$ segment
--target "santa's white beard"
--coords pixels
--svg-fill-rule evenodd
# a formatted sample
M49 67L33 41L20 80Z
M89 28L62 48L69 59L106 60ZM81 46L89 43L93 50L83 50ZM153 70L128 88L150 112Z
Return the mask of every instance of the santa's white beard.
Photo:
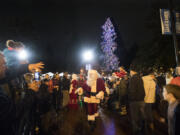
M93 86L96 86L96 80L98 79L98 75L97 71L92 71L94 70L90 71L89 72L88 74L87 85L91 87Z
M94 79L90 79L90 77L87 81L87 85L91 87L95 85L96 85L96 80Z

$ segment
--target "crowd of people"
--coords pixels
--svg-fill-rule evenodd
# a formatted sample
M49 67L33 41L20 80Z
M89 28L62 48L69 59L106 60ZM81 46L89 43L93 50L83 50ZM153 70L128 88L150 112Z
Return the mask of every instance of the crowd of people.
M180 67L177 67L175 71L172 69L166 72L155 71L150 68L140 72L136 65L131 65L128 73L123 66L114 72L98 71L94 69L87 71L80 69L80 72L76 74L69 74L64 72L62 77L59 73L54 73L52 77L48 74L43 75L39 74L45 66L42 62L30 64L26 61L19 60L16 56L25 46L20 42L16 42L12 40L7 40L7 47L0 55L0 115L0 127L2 135L16 135L42 134L41 122L42 118L41 116L51 110L55 110L55 112L64 111L66 112L80 109L84 109L87 115L87 119L92 132L96 127L96 119L99 115L98 108L101 107L108 110L117 112L121 118L121 116L128 116L131 123L132 131L132 135L154 135L155 128L154 123L155 119L162 123L167 124L168 126L169 135L179 135L180 131L177 126L180 125L180 106L179 102L180 96Z
M142 134L142 135L147 134L151 135L154 134L155 127L154 126L155 120L159 121L160 123L167 124L169 128L168 129L169 135L176 135L180 134L180 131L178 127L180 120L180 116L179 112L180 110L179 106L180 92L180 67L177 67L174 71L171 67L167 72L161 72L164 70L155 71L151 68L147 68L146 70L140 71L135 65L131 65L129 72L129 74L125 71L123 67L120 67L118 72L113 73L109 80L107 82L108 86L110 90L112 89L114 93L110 97L109 102L111 103L110 107L118 111L119 110L120 115L125 115L129 114L130 120L132 124L132 129L133 135L137 135Z

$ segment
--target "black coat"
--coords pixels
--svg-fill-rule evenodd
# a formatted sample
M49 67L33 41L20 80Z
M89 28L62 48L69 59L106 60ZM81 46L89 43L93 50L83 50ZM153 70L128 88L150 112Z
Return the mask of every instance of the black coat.
M62 90L69 90L70 88L70 80L65 77L63 77L62 82Z
M15 107L11 99L5 94L4 94L2 89L0 89L0 132L1 132L0 134L3 135L14 135L15 132L14 129L16 114Z
M5 94L3 89L0 89L0 129L1 135L14 135L15 133L15 123L16 113L15 106L12 100ZM21 75L27 72L28 72L28 65L25 64L25 65L20 66L19 68L15 70L16 69L8 69L6 73L6 77L2 79L0 79L0 85L7 83L9 84L10 80L14 79L19 75Z
M175 122L174 129L175 127L174 131L175 129L175 135L180 135L180 127L179 129L180 121L180 104L176 107L175 112L175 117L174 115Z
M137 74L133 76L129 79L128 94L128 100L131 102L140 101L144 101L145 93L143 81L141 77L139 77L141 76Z
M123 79L119 82L121 83L117 86L118 92L119 97L122 97L126 95L127 93L128 80Z
M169 135L180 135L180 127L179 129L180 121L180 105L179 102L175 108L171 107L170 106L169 104L168 113L168 119L169 131Z

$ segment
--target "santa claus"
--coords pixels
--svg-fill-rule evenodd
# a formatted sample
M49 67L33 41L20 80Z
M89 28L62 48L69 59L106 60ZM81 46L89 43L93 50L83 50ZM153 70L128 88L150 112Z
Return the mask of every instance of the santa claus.
M82 95L82 91L83 91L84 97L84 102L87 103L87 108L88 118L89 124L94 126L95 125L95 121L96 117L98 117L99 116L98 111L98 105L100 102L104 97L105 88L105 84L103 80L104 79L101 79L97 71L95 70L89 70L88 73L88 78L86 83L84 84L82 88L78 90Z

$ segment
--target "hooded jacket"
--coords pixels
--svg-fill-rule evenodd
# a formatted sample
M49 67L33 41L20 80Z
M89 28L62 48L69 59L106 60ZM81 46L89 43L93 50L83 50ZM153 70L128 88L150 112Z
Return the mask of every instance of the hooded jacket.
M143 81L140 75L138 74L133 75L129 80L128 93L128 98L130 102L133 102L144 101L145 93L143 83Z
M13 78L14 78L15 75L17 77L19 75L20 75L24 73L27 73L28 71L28 64L21 64L17 56L18 52L17 52L14 50L8 50L7 48L3 50L3 54L5 57L6 64L7 68L7 73L6 73L8 77Z
M147 76L145 76L141 79L143 79L145 94L145 98L144 99L145 103L155 103L155 98L156 88L156 84L152 77L149 75Z

